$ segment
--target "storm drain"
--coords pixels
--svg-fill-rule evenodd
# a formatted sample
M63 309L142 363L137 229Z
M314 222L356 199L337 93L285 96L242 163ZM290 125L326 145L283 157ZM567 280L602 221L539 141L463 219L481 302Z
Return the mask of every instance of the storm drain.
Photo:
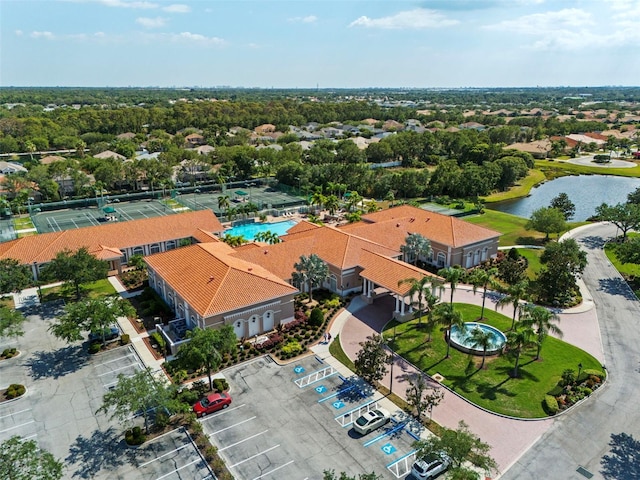
M583 467L581 466L579 466L576 471L586 478L589 479L593 477L594 475Z

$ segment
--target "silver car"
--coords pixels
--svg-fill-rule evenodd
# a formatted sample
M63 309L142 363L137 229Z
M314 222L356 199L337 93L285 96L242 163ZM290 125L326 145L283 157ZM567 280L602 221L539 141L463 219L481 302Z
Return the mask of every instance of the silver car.
M423 480L432 479L448 469L451 464L451 460L450 457L443 453L432 453L416 461L412 466L411 472L414 477L419 480Z
M390 421L390 413L384 409L381 408L369 411L357 418L353 425L354 430L362 435L365 435L374 430L384 425Z

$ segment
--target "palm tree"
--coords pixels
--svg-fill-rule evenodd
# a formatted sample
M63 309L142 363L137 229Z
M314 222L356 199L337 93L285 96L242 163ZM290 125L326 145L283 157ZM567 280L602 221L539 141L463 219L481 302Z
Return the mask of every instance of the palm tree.
M220 239L224 242L233 247L237 247L242 245L242 244L246 243L246 240L244 236L240 235L234 235L227 233Z
M327 197L324 196L321 192L317 191L312 194L311 201L310 200L311 205L317 205L319 208L319 210L322 210L323 204L324 206Z
M421 328L422 315L423 311L423 299L430 296L434 297L431 292L431 284L432 282L431 277L425 275L419 279L413 278L409 278L398 281L398 286L408 284L410 288L407 293L412 300L417 293L417 302L412 301L412 305L417 305L418 309L418 328Z
M522 308L520 305L520 300L526 300L528 296L528 292L529 284L528 280L523 280L521 281L509 286L506 291L506 295L500 298L496 304L496 311L498 307L503 307L506 305L513 305L514 309L512 319L512 324L510 330L513 330L515 325L516 314L522 314Z
M325 198L324 207L329 211L330 215L334 215L340 206L340 203L338 197L334 195L329 195L329 196Z
M228 216L228 210L230 206L230 197L227 195L220 195L222 196L218 196L217 201L218 209L221 211L225 212L225 216Z
M459 266L448 267L443 268L438 271L438 275L443 278L446 282L450 283L450 304L453 304L453 296L456 288L465 274L465 270Z
M507 341L506 345L508 350L509 355L515 358L515 364L512 377L518 377L519 360L522 352L525 348L532 346L535 342L533 338L535 334L532 328L526 325L516 330L513 330L507 333Z
M267 243L272 244L280 243L281 241L280 237L274 232L268 231L262 231L255 234L254 240Z
M400 247L400 251L404 254L406 260L413 257L414 261L413 264L416 265L420 256L427 257L432 252L431 248L430 241L419 233L408 234L405 240L405 244Z
M476 326L469 334L467 338L471 347L476 348L483 348L482 362L480 368L481 369L484 367L487 349L492 345L492 334L488 331Z
M551 322L556 322L560 321L559 316L544 307L533 305L527 305L524 310L524 314L521 323L527 327L532 328L537 340L537 347L536 360L539 360L542 344L550 332L562 336L562 331L555 325Z
M351 212L362 200L362 196L356 191L351 191L350 193L349 191L349 196L347 202L347 209Z
M379 210L380 210L380 208L375 200L370 200L365 203L364 208L367 214L368 213L373 213Z
M451 329L453 325L457 325L460 328L462 328L464 321L461 313L455 310L453 304L440 304L436 309L436 314L440 324L446 325L447 349L445 358L449 358L451 342Z
M484 315L486 296L487 288L492 281L493 276L497 274L497 269L493 268L486 270L483 268L475 268L471 273L468 278L473 287L474 296L479 286L483 287L482 305L480 319L481 321L484 317Z
M308 257L303 255L300 257L300 261L294 264L295 272L292 273L292 279L294 283L300 285L301 287L306 284L308 288L310 302L313 301L312 294L313 288L321 283L329 277L329 266L316 254L312 254Z

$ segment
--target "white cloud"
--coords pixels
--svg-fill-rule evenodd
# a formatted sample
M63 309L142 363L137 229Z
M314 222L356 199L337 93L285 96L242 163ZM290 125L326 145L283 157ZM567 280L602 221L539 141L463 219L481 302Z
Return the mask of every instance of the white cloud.
M125 0L99 0L99 2L107 6L112 7L124 8L141 9L154 9L158 7L158 4L142 0L129 1Z
M181 4L172 4L170 5L162 8L162 10L171 13L188 13L191 11L191 7L187 5Z
M487 26L486 29L509 31L520 33L541 35L554 34L563 28L569 28L574 29L594 25L591 14L583 10L573 8L556 11L527 15L511 20L506 20L496 24Z
M47 31L34 31L29 35L33 38L38 39L44 39L51 40L55 39L55 35L51 32Z
M308 15L310 16L300 17L295 17L287 19L291 22L298 23L313 23L317 21L317 17L314 15Z
M163 41L176 42L194 44L205 46L223 46L227 44L225 40L218 37L208 37L204 35L190 32L182 32L178 33L164 33L152 34L148 33L142 34L144 39L156 42Z
M17 36L21 36L23 35L23 31L18 29L18 30L15 31L15 35Z
M419 8L414 10L399 12L392 16L377 18L370 18L366 16L361 16L349 25L350 27L359 26L369 28L392 29L414 29L437 28L451 26L458 24L458 20L449 19L442 14L433 10Z
M136 22L146 28L158 28L164 26L168 20L166 18L160 17L151 18L147 17L140 17L136 19Z

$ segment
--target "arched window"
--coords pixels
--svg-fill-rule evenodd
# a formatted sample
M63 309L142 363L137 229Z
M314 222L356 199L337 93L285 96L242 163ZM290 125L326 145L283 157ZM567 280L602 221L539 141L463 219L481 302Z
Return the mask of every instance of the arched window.
M486 247L482 249L481 261L486 261L488 258L488 248Z
M176 248L176 241L172 240L170 240L166 242L166 250L172 250Z
M331 274L330 279L330 290L335 292L336 290L337 292L337 278L335 274Z
M133 248L133 255L144 255L144 251L143 247L139 246Z
M446 259L446 257L444 253L440 252L437 257L437 263L438 267L444 267Z
M150 246L150 252L151 254L158 253L161 251L160 246L159 244L155 243Z

